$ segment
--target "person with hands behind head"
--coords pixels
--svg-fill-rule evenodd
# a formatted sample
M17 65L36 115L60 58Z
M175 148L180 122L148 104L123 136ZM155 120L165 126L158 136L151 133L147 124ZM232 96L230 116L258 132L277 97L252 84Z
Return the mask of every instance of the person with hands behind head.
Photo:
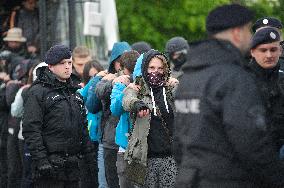
M115 142L119 147L117 154L117 160L116 164L117 168L117 173L118 175L120 188L133 188L134 185L128 181L125 172L126 166L126 162L124 159L124 153L127 146L128 140L127 136L129 133L131 125L130 122L129 113L123 110L122 103L122 99L124 95L123 90L131 84L132 80L132 75L134 68L136 65L136 61L140 54L132 49L131 51L123 53L121 57L121 67L124 74L114 79L112 83L113 86L110 98L111 98L110 110L113 116L119 117L119 121L115 128Z
M128 75L122 75L120 76L115 78L112 82L113 85L118 82L119 82L125 85L126 86L128 86L130 83L130 76Z
M90 112L96 112L101 109L102 113L102 117L101 126L103 149L104 149L105 173L108 186L114 188L119 188L119 181L116 170L116 157L118 148L114 141L115 129L115 125L117 125L119 118L111 115L110 108L110 97L112 89L112 83L113 79L123 74L121 70L121 57L123 53L129 51L131 48L127 42L116 42L113 46L109 63L108 74L102 78L97 75L94 79L98 80L89 90L91 93L88 95L87 103L87 107ZM93 105L88 105L92 103L89 103L88 101L93 101Z
M135 82L139 87L133 86L127 87L124 92L123 103L124 110L129 111L130 112L133 125L133 128L129 138L129 142L124 157L128 161L127 174L128 178L135 183L145 187L153 187L158 184L161 187L174 187L175 179L177 172L176 163L172 156L172 140L174 116L173 91L173 87L168 84L170 73L170 68L166 56L160 52L152 49L143 55L141 70L142 75L136 78Z

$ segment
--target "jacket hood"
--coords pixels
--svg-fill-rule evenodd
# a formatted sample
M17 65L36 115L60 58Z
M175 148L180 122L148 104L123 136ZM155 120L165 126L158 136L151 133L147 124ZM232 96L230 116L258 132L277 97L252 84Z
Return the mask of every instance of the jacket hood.
M144 53L140 55L136 62L133 73L133 80L134 80L138 77L142 75L142 71L141 70L142 66L142 62Z
M207 40L201 41L195 44L195 45L189 53L188 52L187 62L183 65L182 70L185 71L188 69L196 69L220 63L229 62L242 62L243 57L240 51L228 41L213 39L209 39Z
M114 43L111 53L111 55L109 63L109 72L111 73L115 73L113 65L113 61L117 59L117 58L123 54L123 52L131 50L131 49L130 45L126 42L116 42L118 43Z
M40 67L44 67L49 66L44 62L42 62L38 64L34 69L32 73L33 75L33 80L34 82L37 78L38 72L37 72Z
M74 92L81 88L80 87L75 85L74 84L72 80L72 73L71 76L67 81L68 82L62 82L57 79L55 75L51 72L47 66L42 66L44 67L39 67L37 70L38 77L37 78L33 84L37 84L39 83L48 85L54 88L54 89L67 88L73 90Z
M167 57L162 53L156 50L152 49L147 52L147 53L143 55L142 65L142 69L141 71L143 79L148 83L147 72L150 60L156 56L160 55L164 57L165 59L165 61L163 61L165 69L165 80L166 82L169 78L171 73L170 68L170 66Z

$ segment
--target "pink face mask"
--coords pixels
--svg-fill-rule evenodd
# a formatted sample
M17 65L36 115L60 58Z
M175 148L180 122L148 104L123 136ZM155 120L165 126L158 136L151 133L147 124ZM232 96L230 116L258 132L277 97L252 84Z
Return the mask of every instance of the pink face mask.
M165 75L157 71L149 73L148 72L147 76L150 86L154 87L158 87L166 85L165 84Z

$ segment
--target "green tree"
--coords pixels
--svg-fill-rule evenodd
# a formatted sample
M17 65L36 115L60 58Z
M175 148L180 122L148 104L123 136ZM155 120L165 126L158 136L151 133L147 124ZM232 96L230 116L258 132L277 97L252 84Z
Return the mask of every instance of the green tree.
M251 8L255 13L255 20L259 19L260 18L268 16L277 18L283 21L284 21L284 8L283 10L284 4L284 0L274 0L276 1L266 0L248 1L243 0L243 4L244 4Z
M190 42L201 39L206 37L205 27L206 17L209 11L217 6L228 3L239 3L250 7L255 13L255 19L267 16L272 16L280 19L284 21L284 0L204 0L138 0L134 1L126 0L118 0L116 1L118 16L119 28L121 40L125 40L132 44L132 43L143 40L150 43L152 47L163 51L167 40L175 36L182 36Z
M205 37L205 22L208 12L213 8L221 4L228 3L229 0L174 0L176 1L168 0L138 0L134 1L124 0L117 0L116 3L117 7L119 27L120 35L120 39L132 43L143 40L150 43L152 47L163 51L167 40L175 36L182 36L189 41L197 40Z

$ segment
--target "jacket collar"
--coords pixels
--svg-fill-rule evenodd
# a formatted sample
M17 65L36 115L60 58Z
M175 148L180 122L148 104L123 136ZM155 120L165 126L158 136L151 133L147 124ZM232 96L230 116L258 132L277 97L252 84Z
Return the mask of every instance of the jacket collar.
M250 69L258 76L264 78L270 78L274 76L277 76L278 78L278 74L280 66L279 63L274 68L270 69L265 69L260 66L256 61L254 58L250 61L249 65Z
M80 87L73 84L71 77L65 82L63 82L59 81L55 75L47 68L49 67L40 67L39 70L39 74L37 80L33 83L35 84L40 83L48 85L56 89L68 88L68 89L76 91L76 90L80 89Z
M195 45L189 53L187 58L188 60L187 61L182 68L183 72L184 71L188 69L196 69L222 63L236 63L243 65L244 60L242 55L239 49L234 46L231 42L223 40L213 39L206 39L208 40L201 41L195 44Z

